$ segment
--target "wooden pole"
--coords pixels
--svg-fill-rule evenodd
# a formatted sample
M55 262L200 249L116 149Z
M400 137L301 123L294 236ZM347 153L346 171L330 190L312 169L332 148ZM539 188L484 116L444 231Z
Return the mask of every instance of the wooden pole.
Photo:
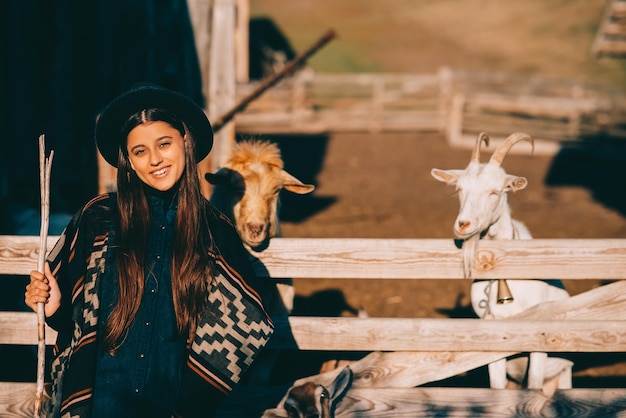
M237 83L247 83L249 80L249 40L250 0L237 0L235 36L235 53L236 79Z
M236 0L214 0L212 10L210 63L208 87L209 91L207 107L209 120L213 121L217 117L231 108L236 102L236 57L235 44ZM208 171L213 171L224 164L235 141L235 129L234 124L225 124L219 132L214 129L214 138L213 147L208 158ZM208 182L202 182L208 187Z
M307 59L318 50L336 37L336 32L332 29L330 29L312 45L286 65L283 69L263 82L251 93L247 96L243 98L232 108L212 123L213 129L216 133L237 114L245 109L247 105L257 98L263 93L287 75L291 73Z
M39 159L40 165L39 169L40 177L41 211L40 244L37 270L45 274L45 259L47 252L47 240L49 220L49 211L50 179L51 167L54 151L51 151L49 157L45 159L45 139L44 135L40 135L39 140ZM34 412L34 417L39 418L41 413L44 385L45 355L45 314L44 303L39 302L37 306L38 344L37 357L38 361L37 368L37 377L35 401Z

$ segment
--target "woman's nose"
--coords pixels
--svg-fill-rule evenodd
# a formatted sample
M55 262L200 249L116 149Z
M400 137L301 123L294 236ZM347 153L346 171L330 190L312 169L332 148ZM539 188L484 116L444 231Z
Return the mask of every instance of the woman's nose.
M151 154L151 164L154 166L156 166L160 164L163 160L162 156L161 155L158 151L156 151Z

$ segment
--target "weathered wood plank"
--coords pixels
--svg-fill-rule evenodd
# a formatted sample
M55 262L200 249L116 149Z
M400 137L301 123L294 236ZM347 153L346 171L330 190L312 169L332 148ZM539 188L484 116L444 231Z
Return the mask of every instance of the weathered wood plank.
M626 417L626 389L576 389L558 390L552 398L545 397L540 391L524 390L498 390L479 388L352 388L336 410L336 417L401 417L434 416L442 413L449 417L476 416L477 412L480 417L549 417L558 418L610 417L619 418ZM285 387L250 388L240 387L227 400L217 416L221 418L249 416L260 416L267 407L268 403L279 394L284 393ZM32 418L35 383L8 383L0 382L0 416L10 418Z
M351 318L291 317L288 322L282 322L276 335L271 341L272 346L305 350L384 350L407 351L445 351L452 350L475 351L533 351L556 352L613 352L626 351L626 321L610 320L583 321L571 320L565 321L539 320L529 321L508 319L487 321L476 319L424 319L402 318Z
M16 312L0 311L0 344L31 345L37 345L38 336L37 329L37 316L35 312ZM48 326L46 328L46 345L52 345L56 342L57 332Z
M34 402L36 390L36 383L20 383L0 382L0 416L4 418L32 418L34 415ZM41 410L45 410L46 406L50 399L44 390L43 406Z
M349 364L353 374L352 388L403 388L419 386L424 384L449 378L485 365L500 359L516 354L512 352L489 352L477 353L468 351L414 352L391 351L385 352L375 351ZM298 386L307 382L311 382L329 387L343 368L339 367L330 371L311 376L307 376L296 380L292 386ZM281 402L275 405L281 405L285 400L281 397Z
M359 417L396 418L432 417L439 416L443 417L520 418L580 418L603 417L621 418L626 417L626 389L574 389L558 390L550 399L537 390L502 390L479 388L352 388L339 404L335 412L335 418ZM225 418L246 416L253 417L261 416L268 399L274 399L282 387L260 389L248 387L236 392L226 402L218 414L218 418ZM287 417L286 412L275 409L275 417Z
M598 108L609 108L611 104L607 99L591 98L557 97L548 97L510 96L494 94L480 94L471 97L471 100L466 99L467 106L469 106L494 112L523 114L527 116L540 117L560 118L569 119L572 115L585 114L593 114Z
M626 24L620 23L609 23L604 25L601 29L602 35L607 36L605 35L612 36L619 36L626 37Z
M600 55L607 56L614 56L621 57L626 55L626 41L600 40L602 41L598 41L596 49Z
M551 398L545 397L540 391L522 390L503 390L464 388L420 388L390 389L379 388L375 389L352 389L337 407L335 417L402 417L433 416L464 417L479 416L483 418L492 417L561 417L565 418L578 417L626 417L626 390L622 389L578 389L560 390Z
M258 274L274 277L313 278L355 278L458 279L462 277L461 264L461 252L451 239L365 239L279 238L273 240L268 248L261 253L253 253L262 263L256 263ZM506 240L481 242L477 257L485 262L475 266L475 278L509 278L622 279L626 277L626 240L618 239L535 239L531 240Z
M301 238L275 238L264 252L252 253L256 259L255 268L260 276L302 278L432 279L462 279L461 249L457 248L452 239L397 239ZM481 242L477 257L484 262L475 266L475 278L506 278L515 279L538 278L585 279L626 279L626 239L534 239L530 240L505 240ZM18 236L0 236L0 274L27 275L36 265L39 242L38 237ZM50 237L48 242L50 249L58 237Z
M0 274L15 275L28 275L31 271L36 269L39 251L39 236L20 236L0 235ZM58 239L58 236L49 236L47 242L47 248L51 249Z
M440 319L291 317L276 320L276 332L270 343L270 347L290 349L313 350L351 350L442 351L455 350L488 352L493 351L602 352L613 352L626 351L626 321L613 318L609 321L597 320L504 320L484 321L476 319ZM37 333L36 314L27 312L0 312L0 344L37 345ZM47 326L45 342L49 345L54 344L57 332Z

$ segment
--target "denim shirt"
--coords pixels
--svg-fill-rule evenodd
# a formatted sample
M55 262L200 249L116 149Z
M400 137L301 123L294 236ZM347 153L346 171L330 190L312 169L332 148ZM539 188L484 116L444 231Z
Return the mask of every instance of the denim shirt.
M145 283L141 304L125 340L114 356L102 351L97 360L93 418L128 417L170 417L172 412L182 379L182 371L186 362L186 339L176 336L176 323L172 295L171 273L170 269L172 248L173 230L176 212L176 199L170 204L171 196L154 193L149 193L151 220L146 258ZM99 325L100 335L103 335L104 325L116 302L119 289L115 263L108 263L109 268L104 277L101 290L101 316Z

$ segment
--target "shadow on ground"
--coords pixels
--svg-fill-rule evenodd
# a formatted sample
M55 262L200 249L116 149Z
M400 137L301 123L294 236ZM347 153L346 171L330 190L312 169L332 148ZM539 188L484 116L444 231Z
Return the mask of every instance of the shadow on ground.
M589 190L596 201L607 207L618 211L621 215L626 216L626 140L601 137L586 138L580 143L570 145L566 144L554 158L552 164L547 173L545 183L550 186L580 186Z

